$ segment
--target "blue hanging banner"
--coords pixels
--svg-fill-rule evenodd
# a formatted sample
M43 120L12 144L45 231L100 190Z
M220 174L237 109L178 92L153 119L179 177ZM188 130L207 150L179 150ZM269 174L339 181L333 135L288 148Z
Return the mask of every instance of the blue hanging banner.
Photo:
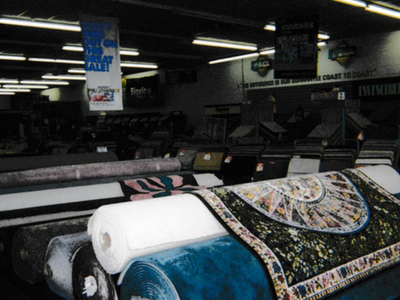
M92 111L123 110L122 97L122 90L121 73L119 49L119 38L118 21L117 19L88 16L82 16L80 23L82 30L82 35L84 52L84 56L88 95L89 101L89 109Z

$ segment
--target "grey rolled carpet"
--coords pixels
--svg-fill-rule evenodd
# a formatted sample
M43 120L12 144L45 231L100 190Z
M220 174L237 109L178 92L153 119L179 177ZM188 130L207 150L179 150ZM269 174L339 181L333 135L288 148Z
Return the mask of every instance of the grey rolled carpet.
M75 165L54 167L3 173L0 177L0 188L19 187L24 186L45 184L61 182L67 182L85 180L108 177L114 177L130 175L172 172L181 170L181 163L175 158L154 158L150 159L124 161L110 162Z

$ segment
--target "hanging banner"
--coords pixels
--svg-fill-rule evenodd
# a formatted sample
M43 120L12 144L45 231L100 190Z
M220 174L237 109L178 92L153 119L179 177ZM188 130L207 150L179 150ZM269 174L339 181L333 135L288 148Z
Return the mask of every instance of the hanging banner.
M319 16L306 16L308 17L284 18L276 20L275 45L275 72L274 74L275 78L295 79L300 78L316 78L317 74L318 46Z
M82 31L86 77L90 111L123 110L122 97L122 90L121 73L119 49L119 41L118 20L116 19L88 16L82 16L80 23Z

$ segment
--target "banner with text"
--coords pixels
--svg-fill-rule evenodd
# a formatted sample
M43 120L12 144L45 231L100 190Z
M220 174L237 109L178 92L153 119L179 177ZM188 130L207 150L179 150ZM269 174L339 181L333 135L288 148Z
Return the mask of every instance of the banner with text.
M301 78L315 78L317 74L318 48L317 44L318 40L319 16L306 16L308 17L284 18L276 20L275 45L274 61L275 65L274 78L280 78L292 79Z
M119 41L118 20L116 19L88 16L82 16L80 23L82 29L82 33L84 53L87 87L89 100L89 109L92 111L123 110L121 73L119 49Z

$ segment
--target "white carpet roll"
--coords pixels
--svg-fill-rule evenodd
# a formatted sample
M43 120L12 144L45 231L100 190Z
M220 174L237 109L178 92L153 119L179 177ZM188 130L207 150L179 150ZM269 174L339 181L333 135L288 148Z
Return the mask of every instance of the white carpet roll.
M156 198L149 200L138 201L107 205L100 207L91 218L88 225L88 233L92 238L93 248L99 262L108 273L113 274L121 272L128 262L133 258L177 247L199 241L226 235L226 231L209 210L196 196L189 194L184 194L173 196Z
M220 186L224 185L224 182L218 178L215 174L209 173L204 173L202 174L193 174L194 177L199 186L203 186L207 188L213 187Z
M395 169L390 166L386 165L377 165L375 166L371 166L363 167L358 169L378 184L384 188L392 194L396 194L400 193L400 175Z

